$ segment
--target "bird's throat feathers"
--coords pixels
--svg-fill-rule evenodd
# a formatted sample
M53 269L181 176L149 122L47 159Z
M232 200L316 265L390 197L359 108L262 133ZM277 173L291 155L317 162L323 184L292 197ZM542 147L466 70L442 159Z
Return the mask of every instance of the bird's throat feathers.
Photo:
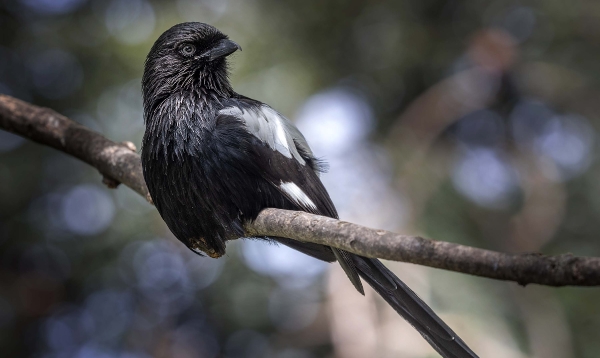
M191 110L202 111L212 110L211 105L227 99L235 94L229 82L227 65L224 59L218 63L212 63L208 66L200 66L192 70L176 70L166 64L152 64L147 62L143 78L142 85L144 104L144 119L147 124L155 118L166 118L158 113L167 110L180 114L185 114ZM194 104L193 108L189 107L190 102ZM184 118L190 118L189 114Z

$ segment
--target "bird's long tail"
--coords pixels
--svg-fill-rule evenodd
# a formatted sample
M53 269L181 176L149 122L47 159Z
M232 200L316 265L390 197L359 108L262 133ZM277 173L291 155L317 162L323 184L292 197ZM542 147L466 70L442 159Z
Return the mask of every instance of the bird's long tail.
M435 350L444 358L474 358L478 357L415 293L378 260L355 255L351 256L359 275L426 339Z

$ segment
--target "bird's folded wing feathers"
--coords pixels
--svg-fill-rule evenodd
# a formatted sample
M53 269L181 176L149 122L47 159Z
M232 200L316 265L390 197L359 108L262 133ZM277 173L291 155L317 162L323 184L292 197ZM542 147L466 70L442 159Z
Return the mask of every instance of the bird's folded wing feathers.
M337 218L337 212L318 176L321 170L321 166L313 154L305 138L295 126L285 117L270 107L257 101L242 98L233 100L219 111L219 115L235 117L242 122L246 129L250 133L262 144L252 149L256 152L256 160L265 163L260 168L265 179L271 183L274 187L300 210L316 214Z
M289 158L293 158L301 164L305 166L306 162L300 153L304 150L311 155L313 154L300 131L283 116L269 106L263 104L255 105L248 105L241 101L234 105L226 107L219 111L219 115L229 115L238 118L244 122L248 131L274 150ZM302 148L298 149L296 143Z
M236 117L244 123L248 131L252 134L270 149L271 153L263 151L259 153L261 157L269 156L268 165L263 170L263 174L270 183L298 209L311 213L337 218L337 212L326 190L318 177L319 171L318 166L314 164L316 160L304 137L296 127L283 116L268 106L254 102L238 101L232 105L221 110L218 114ZM364 290L354 263L348 252L334 248L332 248L333 253L355 287L363 295Z

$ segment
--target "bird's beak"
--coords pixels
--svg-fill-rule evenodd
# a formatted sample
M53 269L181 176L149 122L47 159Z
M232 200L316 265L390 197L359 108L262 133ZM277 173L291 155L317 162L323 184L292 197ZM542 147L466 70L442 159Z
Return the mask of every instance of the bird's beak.
M241 52L241 47L235 42L228 39L224 39L216 43L218 44L205 53L204 52L203 57L208 57L209 61L212 61L219 58L225 57L233 53L239 49Z

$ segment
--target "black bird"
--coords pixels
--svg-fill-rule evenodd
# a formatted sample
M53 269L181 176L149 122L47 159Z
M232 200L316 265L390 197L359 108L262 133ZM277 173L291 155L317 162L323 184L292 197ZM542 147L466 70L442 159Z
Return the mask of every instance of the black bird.
M268 105L236 93L230 85L226 57L242 48L215 28L203 23L189 22L173 26L158 38L148 55L142 81L146 130L143 138L142 159L144 176L156 208L175 236L194 252L217 258L225 253L226 241L244 237L243 223L255 219L261 210L268 207L303 211L335 218L339 218L335 208L319 177L324 165L313 154L304 137L294 125ZM329 262L338 261L358 291L364 294L360 277L370 285L444 357L477 357L473 351L407 286L379 261L334 248L277 237L262 239L279 242L318 259Z

